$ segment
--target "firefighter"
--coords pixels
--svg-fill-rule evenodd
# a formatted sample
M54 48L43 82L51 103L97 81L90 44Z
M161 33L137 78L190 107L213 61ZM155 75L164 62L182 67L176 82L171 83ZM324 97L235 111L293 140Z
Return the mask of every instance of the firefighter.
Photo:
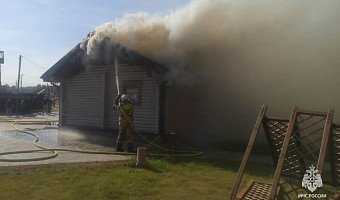
M119 111L120 112L119 121L119 134L117 140L117 142L116 151L121 152L125 151L122 147L123 143L126 138L127 147L127 151L130 152L134 152L133 147L133 132L134 128L133 121L133 104L129 96L125 94L121 95L123 96L118 95L114 103L115 105L114 104L115 109ZM122 112L123 110L126 116L126 118Z

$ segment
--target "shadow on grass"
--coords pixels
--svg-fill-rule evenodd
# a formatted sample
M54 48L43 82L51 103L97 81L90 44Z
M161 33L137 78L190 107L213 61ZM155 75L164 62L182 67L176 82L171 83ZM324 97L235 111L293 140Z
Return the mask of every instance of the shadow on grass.
M166 157L164 158L159 158L155 159L153 158L149 158L147 167L145 169L155 172L161 173L169 169L168 164L175 165L184 165L203 166L207 166L236 173L238 172L241 162L232 160L216 159L196 157L188 158L180 158L180 160L170 157ZM267 177L274 173L275 170L273 166L268 164L257 163L249 162L246 168L246 173L250 176L263 177ZM132 166L136 166L134 163Z

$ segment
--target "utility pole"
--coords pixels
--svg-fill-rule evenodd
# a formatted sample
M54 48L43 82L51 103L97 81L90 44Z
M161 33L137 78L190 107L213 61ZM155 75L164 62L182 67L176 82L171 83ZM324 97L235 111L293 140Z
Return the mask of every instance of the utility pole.
M21 74L21 91L23 88L23 74Z
M19 56L19 64L18 75L17 90L17 95L16 110L16 114L18 117L19 112L18 114L19 108L19 98L20 82L20 78L21 64L21 60L22 56L20 54Z
M0 87L1 85L1 62L0 64Z
M4 51L0 51L0 87L1 85L1 64L4 64Z

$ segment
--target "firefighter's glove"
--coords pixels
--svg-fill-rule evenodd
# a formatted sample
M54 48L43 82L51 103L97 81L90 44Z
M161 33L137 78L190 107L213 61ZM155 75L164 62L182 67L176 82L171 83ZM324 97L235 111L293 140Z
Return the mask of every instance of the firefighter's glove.
M121 95L118 95L115 100L114 102L116 106L119 105L119 100L120 102Z

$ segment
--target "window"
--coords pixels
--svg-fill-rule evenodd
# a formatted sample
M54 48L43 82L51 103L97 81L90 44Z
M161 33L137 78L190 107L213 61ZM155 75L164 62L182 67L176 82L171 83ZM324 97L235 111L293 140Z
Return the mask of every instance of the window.
M124 95L124 93L128 95L130 95L129 96L133 102L135 106L140 106L141 104L141 81L123 81L122 84L122 91Z

